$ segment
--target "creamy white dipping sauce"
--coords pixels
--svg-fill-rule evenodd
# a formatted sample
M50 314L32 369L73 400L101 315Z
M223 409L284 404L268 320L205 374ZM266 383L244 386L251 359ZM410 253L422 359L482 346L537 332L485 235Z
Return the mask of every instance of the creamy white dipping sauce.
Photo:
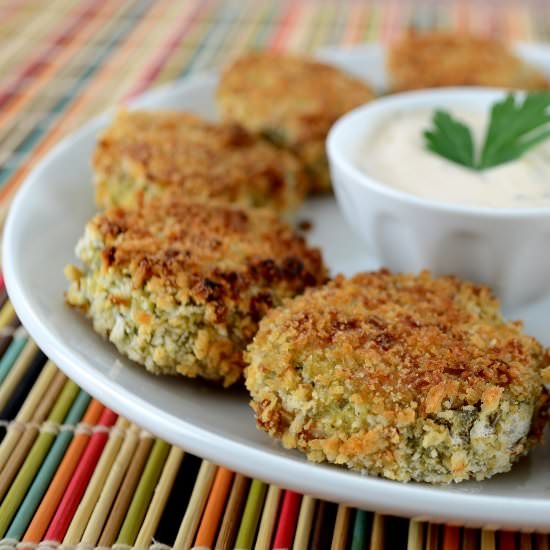
M362 150L359 165L364 172L381 183L411 194L441 202L481 207L506 208L526 208L550 206L550 140L545 141L516 160L484 171L475 171L452 162L426 149L423 131L432 127L433 110L423 110L400 113L383 122ZM488 115L450 109L452 115L469 126L473 133L476 155L478 155L488 121Z

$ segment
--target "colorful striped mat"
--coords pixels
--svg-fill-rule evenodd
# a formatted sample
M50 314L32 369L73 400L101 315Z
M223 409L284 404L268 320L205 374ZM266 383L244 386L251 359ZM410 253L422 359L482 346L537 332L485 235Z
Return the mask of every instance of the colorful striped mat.
M431 524L392 517L319 500L254 480L191 455L155 437L102 405L65 376L37 347L20 324L4 290L0 285L0 508L0 548L31 548L39 542L46 548L100 547L178 549L335 549L483 550L516 548L546 550L550 547L550 538L546 535L497 532Z
M549 549L548 536L484 531L410 521L313 499L250 479L190 455L154 437L107 408L77 387L42 354L19 324L0 280L0 548L35 548L42 540L44 548L96 547L258 549L268 548L397 549ZM205 68L215 67L242 50L259 47L307 51L323 46L376 40L386 42L407 27L472 29L511 40L550 40L550 3L545 1L435 1L237 0L80 0L1 0L0 7L0 209L4 215L14 191L32 167L55 142L105 108L154 86Z

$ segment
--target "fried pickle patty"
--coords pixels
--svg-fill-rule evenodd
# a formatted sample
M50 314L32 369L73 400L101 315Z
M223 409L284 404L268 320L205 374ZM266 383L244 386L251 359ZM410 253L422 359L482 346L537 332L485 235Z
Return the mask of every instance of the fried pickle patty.
M244 373L259 427L282 441L284 447L301 449L313 462L327 461L399 481L413 480L439 483L486 478L506 470L540 438L548 399L541 382L541 370L547 363L542 346L533 338L522 333L520 323L504 321L497 302L488 289L452 277L432 278L428 272L413 275L393 275L385 270L357 275L349 280L341 276L323 287L311 290L267 314L245 356L249 365Z
M71 282L66 298L69 304L81 309L93 322L95 330L115 344L119 351L154 373L181 374L191 377L198 376L230 385L240 378L243 370L243 351L256 332L259 321L267 311L282 301L324 281L326 274L319 251L310 247L271 211L222 204L190 202L178 197L168 199L152 199L145 207L132 211L111 209L94 217L86 226L85 233L77 246L77 254L85 268L69 266L66 273Z
M511 52L505 45L489 38L450 32L437 31L429 33L409 33L392 45L389 50L387 62L392 90L399 91L434 87L467 85L501 87L515 89L536 90L549 88L549 82L540 71L524 62Z
M275 143L291 150L301 159L310 176L312 191L326 191L331 189L325 147L325 138L332 125L342 114L374 98L372 90L366 83L355 78L334 67L303 57L266 52L247 54L239 58L224 71L216 96L223 116L228 121L239 123L251 131L263 135Z
M139 201L169 190L175 190L190 199L217 199L249 206L264 206L280 211L292 210L300 206L307 188L307 179L300 164L293 156L252 135L240 126L231 123L216 125L189 113L146 111L119 111L112 124L100 135L93 157L96 188L96 202L101 207L118 206L128 208L136 206Z

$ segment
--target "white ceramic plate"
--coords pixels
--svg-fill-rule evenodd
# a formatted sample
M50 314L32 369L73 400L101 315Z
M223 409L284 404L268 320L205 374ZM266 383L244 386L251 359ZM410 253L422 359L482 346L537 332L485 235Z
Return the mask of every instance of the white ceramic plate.
M89 322L63 304L63 293L66 287L62 267L75 260L74 247L94 209L89 160L97 133L108 119L107 115L83 127L52 150L28 177L14 201L5 230L3 263L9 294L20 318L40 347L77 383L110 407L161 437L203 457L258 478L311 495L383 512L470 525L545 530L550 532L550 444L538 449L511 472L480 483L470 482L452 486L438 487L414 483L403 484L353 473L339 467L308 463L300 453L287 451L256 428L245 390L236 388L227 391L196 381L154 377L118 354L115 348L94 333ZM377 267L362 244L346 226L332 198L309 201L299 216L313 221L314 227L309 236L312 243L322 246L326 260L333 271L352 272ZM213 97L216 84L216 76L203 74L151 92L134 103L138 107L187 109L211 118L216 116ZM379 87L384 87L383 51L377 46L365 46L348 50L324 50L323 57L369 79ZM528 331L549 344L550 300L512 313L525 319ZM550 75L550 47L534 45L520 49L525 58L544 64Z

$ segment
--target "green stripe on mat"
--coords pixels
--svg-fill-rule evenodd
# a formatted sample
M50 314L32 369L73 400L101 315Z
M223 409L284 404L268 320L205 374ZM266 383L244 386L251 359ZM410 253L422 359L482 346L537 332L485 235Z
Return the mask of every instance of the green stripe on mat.
M240 525L235 546L236 550L250 550L253 545L258 523L262 509L265 496L267 489L267 485L259 480L253 480L251 484L245 508Z
M356 510L355 518L353 527L352 536L352 540L350 550L362 550L367 547L369 526L368 528L368 519L369 513L363 510Z
M18 336L19 328L15 334L13 340L0 360L0 385L4 380L10 371L10 370L28 341L28 337L25 331L23 329L20 334L24 334L24 336Z
M169 444L157 438L155 442L136 490L120 531L116 544L122 544L133 545L138 534L146 512L154 492L157 482L160 476L170 448Z

